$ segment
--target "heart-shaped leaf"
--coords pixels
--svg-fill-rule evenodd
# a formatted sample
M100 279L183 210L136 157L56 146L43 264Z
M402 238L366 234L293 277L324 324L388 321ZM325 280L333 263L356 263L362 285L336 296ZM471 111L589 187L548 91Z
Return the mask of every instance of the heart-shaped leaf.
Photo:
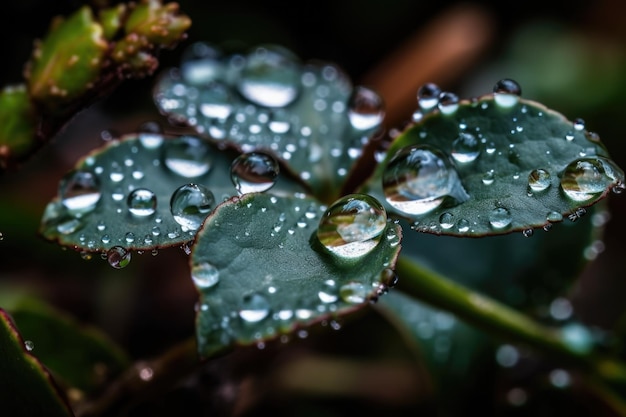
M236 54L224 57L218 49L204 43L195 43L188 49L179 69L167 70L160 78L154 90L155 101L160 111L174 121L193 126L199 134L246 151L263 149L275 155L322 200L330 202L336 199L363 147L380 126L384 113L382 100L375 92L363 87L353 88L349 79L336 65L318 63L303 64L290 51L272 45L258 46L246 55Z
M278 197L265 194L246 194L223 203L209 216L197 236L190 261L192 277L200 295L196 332L200 354L206 357L235 344L250 344L291 332L298 327L350 312L363 306L380 295L393 283L394 275L392 269L400 249L401 230L398 225L384 222L376 235L363 242L364 253L339 255L335 246L329 251L317 237L318 223L327 218L326 207L307 197ZM338 218L347 225L362 226L361 219Z
M237 155L220 150L202 139L190 136L169 137L156 133L141 133L125 136L106 145L82 159L60 182L58 195L48 204L42 220L41 233L46 238L85 252L109 252L115 264L119 257L124 258L129 250L146 250L183 244L192 240L204 219L220 202L238 193L241 188L241 177L252 186L292 192L301 189L278 173L279 168L262 159L262 169L273 168L275 175L267 176L267 171L239 172L231 177L231 165Z
M624 190L624 172L613 162L596 134L585 129L582 121L569 122L564 116L537 103L522 99L510 90L506 93L498 92L474 100L460 101L439 101L439 109L432 111L408 128L393 141L384 161L363 189L385 202L387 209L410 221L416 230L427 233L475 237L537 228L562 220L564 216L574 215L579 208L590 206L606 196L612 189L618 192Z
M45 367L29 351L32 347L32 342L23 340L11 318L6 311L0 308L0 357L2 357L0 364L0 406L4 414L12 416L29 416L42 415L54 417L64 417L73 416L72 411Z

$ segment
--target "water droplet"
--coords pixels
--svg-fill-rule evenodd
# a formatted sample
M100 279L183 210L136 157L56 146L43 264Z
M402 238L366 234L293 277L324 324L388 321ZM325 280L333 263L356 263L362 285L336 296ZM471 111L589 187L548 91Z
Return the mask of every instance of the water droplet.
M189 183L179 187L172 195L170 202L170 209L175 221L182 226L190 230L197 230L210 212L215 201L213 193L206 187L202 185Z
M247 57L247 61L241 73L241 77L237 86L240 93L247 99L256 104L267 107L285 107L295 100L299 93L300 77L300 68L296 57L288 50L275 46L258 48Z
M449 229L453 227L454 225L454 215L449 212L445 212L440 215L439 220L440 226L444 229Z
M181 74L186 83L193 85L204 85L220 76L223 71L223 67L219 60L220 58L220 52L215 48L207 43L201 42L196 42L188 47L183 53L181 59Z
M353 304L358 304L362 303L366 300L369 293L368 288L363 284L359 282L348 282L340 287L339 291L339 295L342 300L348 303Z
M391 206L405 213L419 215L429 212L440 206L447 197L455 200L457 204L465 201L469 198L462 186L456 171L445 154L439 150L428 145L416 145L403 148L398 151L388 164L383 175L383 186L386 199Z
M150 216L156 211L157 203L157 199L155 194L151 190L143 188L133 190L128 196L127 201L128 208L131 214L135 216L142 217Z
M442 92L439 97L438 107L442 114L447 114L445 115L453 114L458 109L459 105L459 98L456 94L449 92Z
M333 303L337 301L339 297L338 296L338 292L335 281L331 279L325 281L322 289L318 292L318 296L320 300L324 303Z
M466 219L460 219L457 223L457 230L462 233L469 231L470 225L469 221Z
M201 262L203 263L194 264L191 269L191 275L193 281L197 287L203 289L210 288L216 285L219 281L219 272L217 268L211 264L207 262Z
M200 92L199 99L199 103L200 112L206 117L210 119L216 119L225 120L232 112L233 108L231 95L228 88L224 84L217 82L211 82Z
M339 256L347 258L359 257L369 252L377 245L386 226L387 218L384 208L375 198L364 194L350 194L338 200L329 207L321 218L317 232L317 236L324 247Z
M574 129L577 131L581 131L584 130L585 126L585 121L581 118L576 118L573 122Z
M561 188L569 198L575 201L586 201L595 197L599 194L605 191L615 182L624 182L624 172L611 161L605 158L597 157L589 157L575 160L566 166L561 178Z
M380 125L384 116L383 102L381 97L374 91L364 87L357 86L350 97L348 104L348 115L351 125L358 130L365 130L374 128Z
M239 311L239 317L249 323L256 323L266 318L270 312L270 305L267 299L263 295L256 293L244 297L242 307Z
M96 206L101 197L100 185L97 177L92 173L88 171L76 170L72 170L61 179L59 187L59 195L62 203L71 213L82 214L92 211Z
M437 106L439 102L439 97L441 93L441 90L439 86L433 83L426 83L419 88L417 94L417 101L419 106L422 110L427 111L431 110Z
M501 107L509 108L517 104L519 101L521 94L521 88L519 84L515 81L511 79L502 79L495 84L493 89L494 97L495 102Z
M467 133L461 133L458 138L453 141L452 146L451 155L457 162L466 163L474 161L480 155L480 145L478 140L473 134Z
M529 174L528 179L528 184L531 190L537 192L543 191L548 188L551 184L551 176L549 172L543 169L535 169Z
M563 219L563 215L561 213L554 211L550 211L546 216L546 220L550 222L558 222L562 220Z
M492 185L495 180L495 174L494 170L490 170L483 174L482 179L483 184L488 185Z
M525 237L529 237L533 236L534 232L534 229L530 228L528 229L524 229L522 232L523 236Z
M263 192L269 189L274 185L279 172L279 164L271 155L260 152L250 152L239 156L231 163L231 179L239 194L255 192Z
M496 229L503 229L507 227L511 224L512 220L511 214L509 210L503 207L496 207L489 215L489 222L492 227Z
M163 154L163 159L166 166L173 172L185 178L192 178L200 176L208 172L211 167L211 149L205 142L198 138L189 136L185 136L174 140L168 140L165 144Z
M114 246L107 251L107 260L110 265L114 268L119 269L126 267L129 263L131 259L131 252L120 246Z
M78 219L70 219L57 224L56 228L58 232L64 235L68 235L73 233L77 231L84 226L82 222Z
M34 347L35 347L33 342L30 340L25 340L24 342L24 346L27 351L29 352L33 351Z

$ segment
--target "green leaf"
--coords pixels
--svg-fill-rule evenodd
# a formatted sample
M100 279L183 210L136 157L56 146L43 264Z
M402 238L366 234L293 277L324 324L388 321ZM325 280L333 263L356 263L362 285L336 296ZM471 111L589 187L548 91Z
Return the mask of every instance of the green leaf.
M500 106L498 94L490 94L474 100L462 101L444 112L436 110L424 116L422 120L410 126L393 141L383 162L361 192L367 192L385 202L388 210L408 220L416 230L426 233L476 237L539 228L561 220L565 216L576 216L577 210L591 205L605 197L613 189L618 192L624 189L624 172L613 162L596 134L586 130L582 124L569 121L562 115L535 102L508 95L513 102Z
M57 19L50 31L37 49L28 65L28 89L32 98L43 105L53 113L58 112L57 106L62 106L78 98L96 82L99 76L108 45L103 36L103 29L94 19L91 10L88 6L84 6L66 19Z
M42 415L54 417L64 417L73 416L72 411L45 367L25 348L25 342L20 335L13 321L6 311L0 308L0 356L2 360L0 364L0 406L4 414L16 417Z
M376 93L363 87L353 88L349 78L337 66L320 63L302 63L290 51L271 45L255 47L245 55L237 54L223 56L220 50L204 43L195 43L187 50L179 68L162 73L155 88L154 97L158 108L173 121L193 126L199 134L246 151L261 149L272 153L321 200L330 203L337 198L363 148L379 127L384 114L382 100Z
M142 133L123 136L86 156L60 182L58 195L49 203L43 216L40 231L45 238L75 249L88 252L105 252L115 247L121 247L127 250L145 250L182 245L193 240L200 223L219 202L237 194L231 175L230 166L236 155L218 149L202 139L190 136L168 137L155 133ZM174 217L171 206L174 193L181 187L190 184L208 188L205 202L193 201L176 211L182 219L180 224ZM272 192L289 192L302 190L280 174ZM198 186L191 191L203 190ZM133 201L133 195L139 197ZM193 195L199 196L199 191Z
M116 376L130 364L130 360L123 351L96 328L79 323L74 319L32 297L23 297L9 306L4 306L11 314L23 337L33 342L38 359L54 374L55 378L66 386L76 389L85 394L91 394L106 381Z
M6 87L0 91L0 167L5 169L11 160L19 159L29 152L35 145L34 140L36 122L35 113L24 85L18 85Z
M328 251L318 240L316 228L326 208L312 199L297 197L276 197L265 194L249 194L224 202L211 214L198 234L190 261L192 277L200 294L197 327L198 348L201 355L207 357L234 344L246 345L272 338L325 319L347 313L360 308L383 293L393 280L392 270L400 248L401 228L393 223L388 223L381 235L380 242L365 255L352 259L344 259Z

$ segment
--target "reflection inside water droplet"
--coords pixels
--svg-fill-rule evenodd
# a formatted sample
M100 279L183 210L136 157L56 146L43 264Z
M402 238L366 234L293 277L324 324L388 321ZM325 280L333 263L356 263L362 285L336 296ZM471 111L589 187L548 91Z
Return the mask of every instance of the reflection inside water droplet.
M428 213L442 204L447 197L457 204L467 200L469 197L463 188L456 171L445 154L439 150L429 145L415 145L400 149L387 165L383 175L383 187L386 199L390 205L404 213L418 215Z
M350 194L338 200L330 206L320 220L317 232L317 237L324 247L339 256L347 258L354 258L362 256L369 252L377 245L386 226L387 218L384 208L375 198L364 194Z
M179 187L172 195L170 202L170 210L175 221L182 226L190 230L197 230L210 212L215 202L214 194L206 187L202 185L189 183Z
M574 201L587 201L608 190L612 184L618 183L624 181L624 174L622 170L610 160L600 157L588 157L575 160L567 165L562 175L560 185L565 194Z
M107 251L107 261L112 267L116 269L120 269L126 267L129 263L131 259L131 252L120 246L114 246Z
M542 191L548 188L551 184L551 176L549 172L543 169L535 169L529 174L528 178L528 182L529 188L533 191L537 192Z
M250 152L239 156L231 163L231 179L237 190L240 194L255 192L262 192L268 190L274 185L279 172L279 164L271 155L260 152Z

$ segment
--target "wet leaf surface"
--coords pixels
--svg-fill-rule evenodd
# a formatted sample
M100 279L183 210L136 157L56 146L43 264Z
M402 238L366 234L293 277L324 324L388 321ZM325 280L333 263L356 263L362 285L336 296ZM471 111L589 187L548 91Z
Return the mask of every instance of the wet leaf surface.
M249 194L230 200L218 207L206 221L195 242L190 264L192 277L200 295L197 317L197 336L200 355L208 356L234 345L248 345L290 333L301 327L359 309L386 291L394 282L393 268L400 248L401 231L398 225L389 222L380 235L380 241L365 255L353 258L343 258L325 248L317 238L316 229L326 209L314 200L301 197L276 197L265 194Z

